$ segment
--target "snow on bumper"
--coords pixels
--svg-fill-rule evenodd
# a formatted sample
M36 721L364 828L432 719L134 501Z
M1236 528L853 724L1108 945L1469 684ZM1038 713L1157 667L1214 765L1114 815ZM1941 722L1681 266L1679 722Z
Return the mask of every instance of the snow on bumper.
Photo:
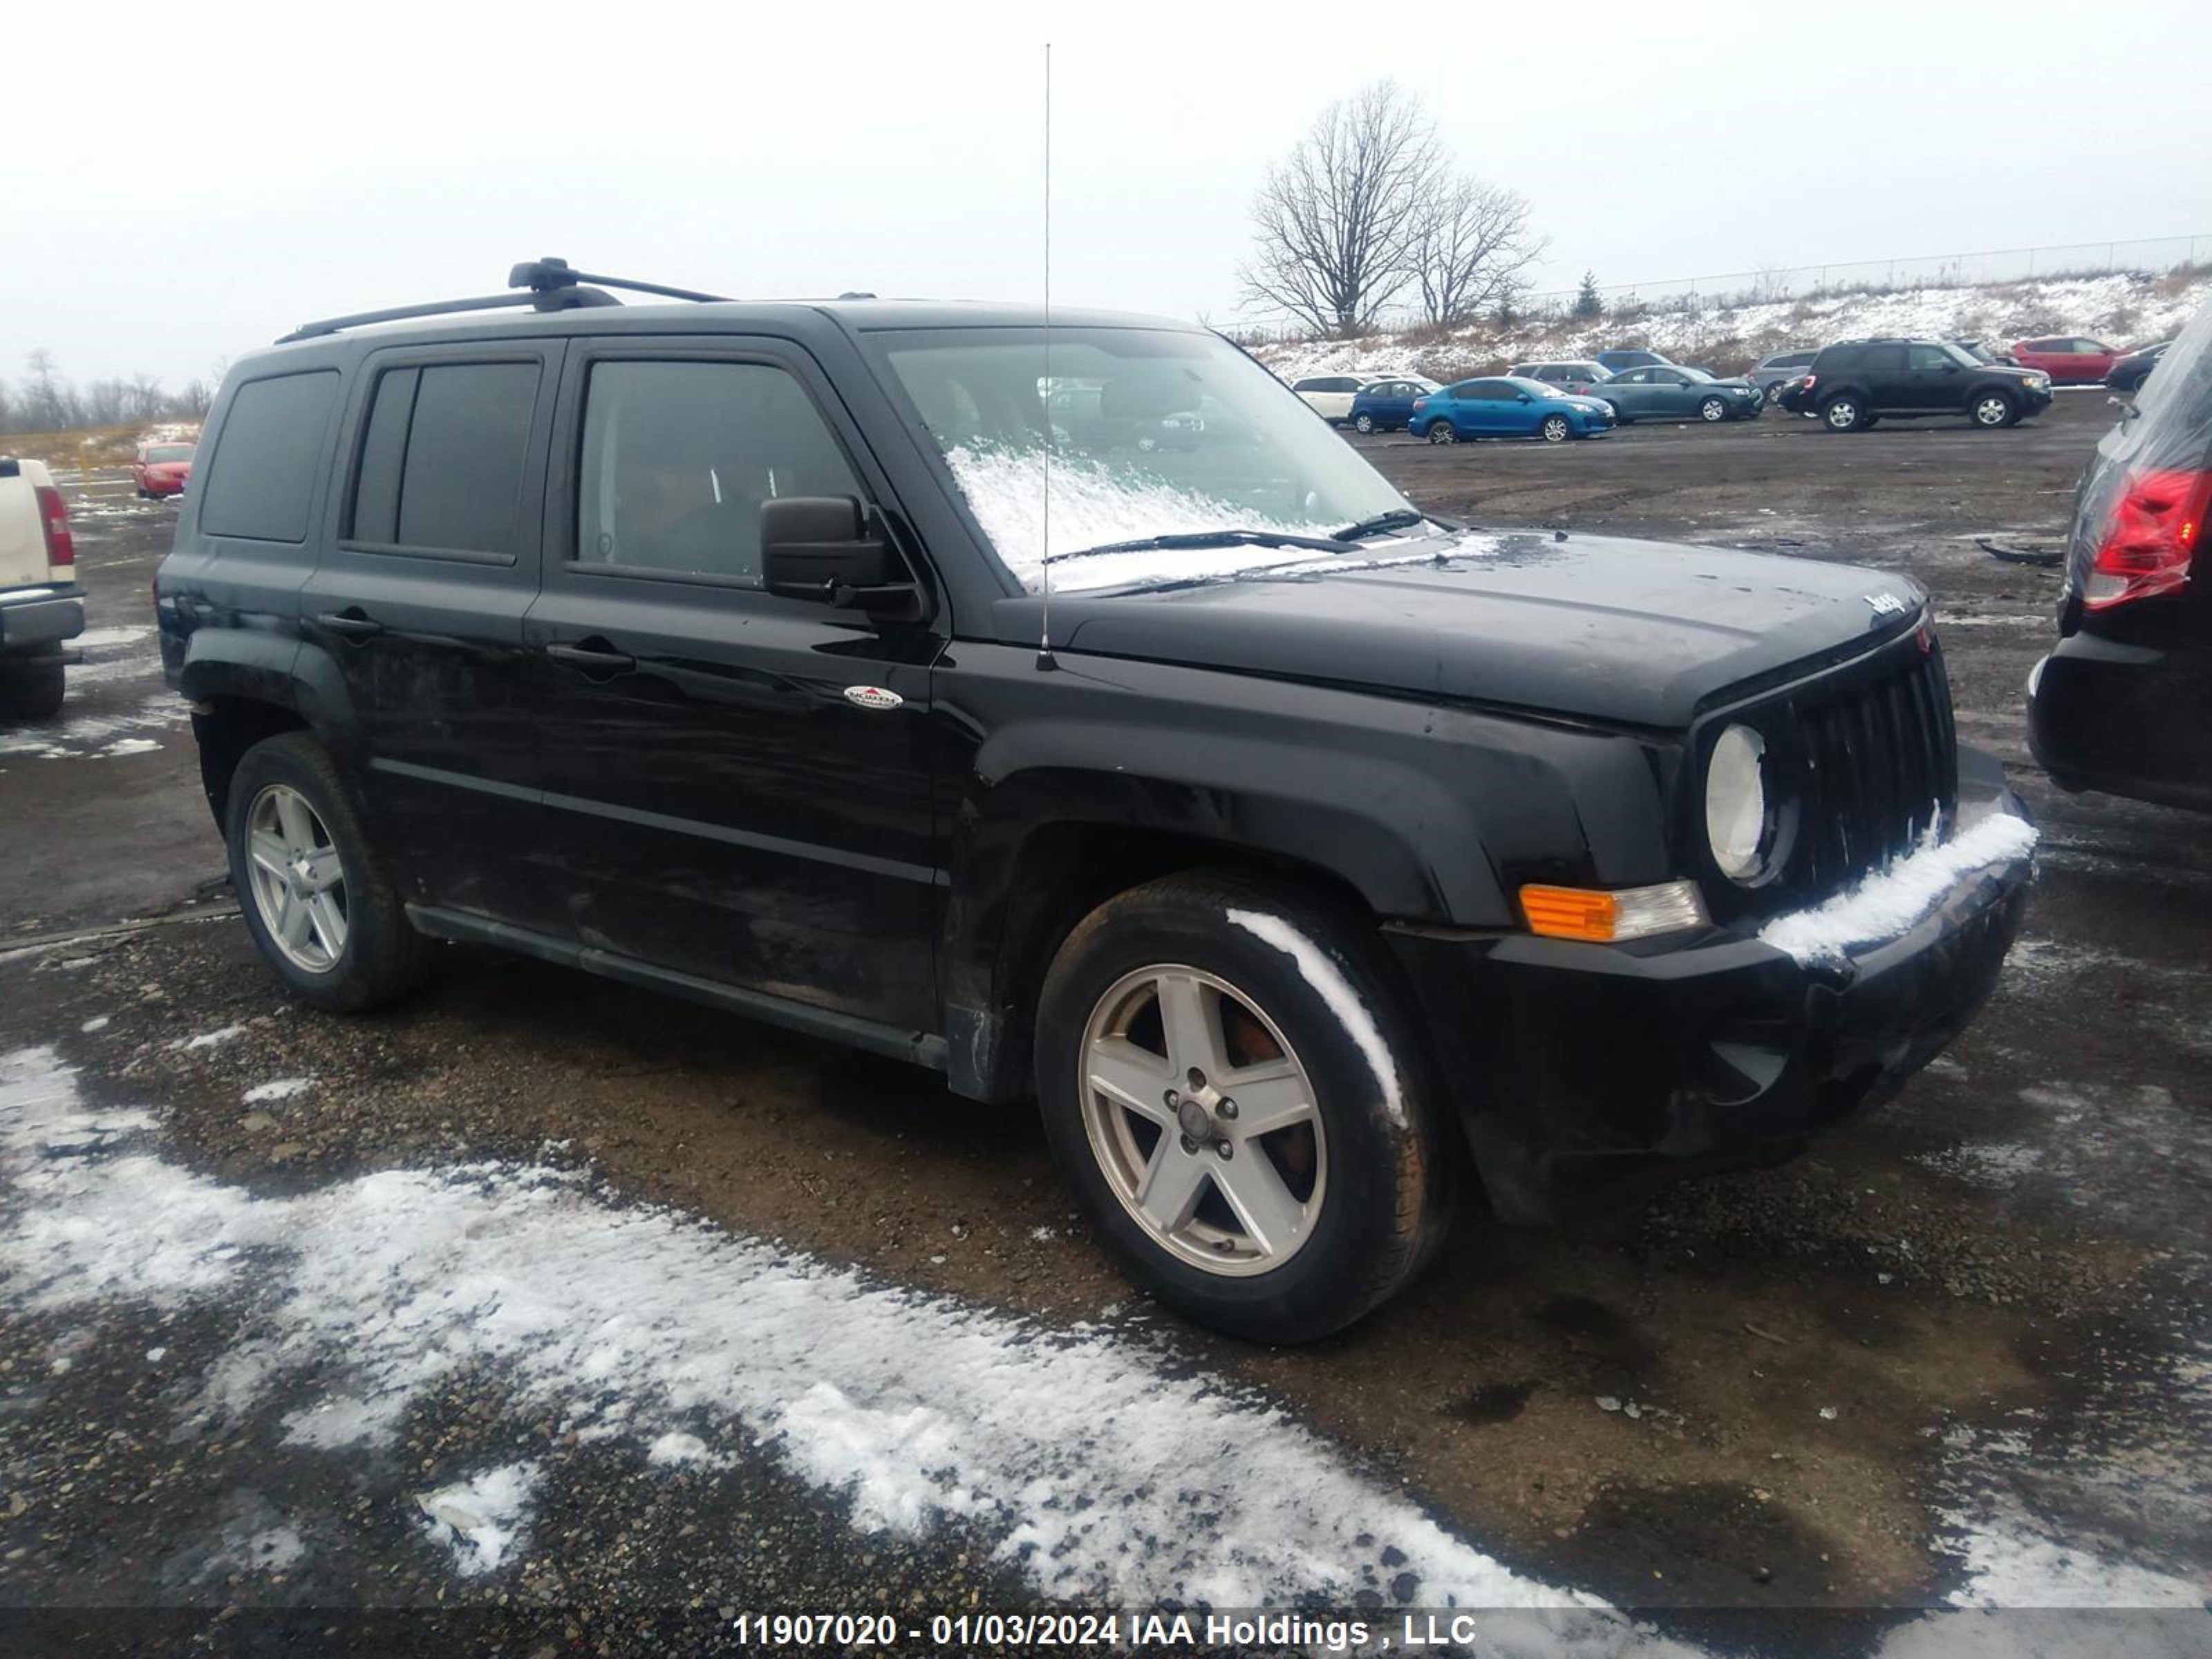
M1838 964L1853 950L1895 939L1929 915L1961 881L1981 872L2029 855L2037 842L2037 830L2022 818L2002 811L1991 813L1944 843L1925 847L1868 877L1854 887L1814 908L1774 919L1760 928L1759 939L1808 967Z

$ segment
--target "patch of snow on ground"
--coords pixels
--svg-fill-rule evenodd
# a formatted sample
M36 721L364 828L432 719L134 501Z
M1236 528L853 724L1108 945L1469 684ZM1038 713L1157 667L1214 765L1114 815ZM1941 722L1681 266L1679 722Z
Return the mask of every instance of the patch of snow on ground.
M2037 841L2037 830L2023 819L2000 813L1984 818L1943 844L1927 847L1899 860L1817 908L1774 919L1761 928L1759 938L1808 965L1840 960L1849 948L1896 938L1926 916L1955 884L1974 872L2029 854Z
M314 1086L313 1079L305 1076L274 1079L249 1088L241 1097L244 1103L255 1104L283 1101L294 1098L307 1091Z
M2010 1188L2023 1177L2040 1170L2045 1156L2039 1147L2016 1144L1967 1142L1943 1151L1913 1156L1913 1163L1975 1185L1999 1188Z
M132 644L145 638L154 631L149 625L117 626L88 629L70 642L82 650L98 650Z
M458 1571L468 1577L498 1569L517 1542L538 1476L536 1464L519 1462L483 1472L467 1481L453 1484L419 1496L415 1500L425 1515L424 1527L433 1540L452 1550Z
M244 1034L245 1026L234 1024L172 1042L168 1046L173 1049L189 1051L210 1048L231 1042Z
M607 1203L571 1174L501 1163L379 1172L298 1195L261 1198L160 1158L145 1115L99 1110L80 1099L76 1073L48 1049L0 1056L0 1174L18 1193L0 1232L0 1281L20 1306L70 1310L126 1299L167 1306L219 1297L242 1318L239 1336L204 1380L198 1410L219 1420L312 1381L331 1395L330 1410L294 1420L294 1438L332 1449L389 1444L404 1415L443 1378L489 1367L532 1409L557 1413L584 1441L623 1440L647 1454L676 1431L748 1443L852 1501L857 1525L924 1528L952 1515L990 1532L1042 1595L1147 1605L1170 1599L1227 1607L1280 1605L1309 1593L1337 1603L1403 1571L1419 1577L1422 1604L1530 1609L1531 1650L1583 1655L1679 1653L1586 1595L1522 1577L1454 1535L1274 1407L1107 1332L1059 1332L1013 1316L897 1287L659 1209ZM465 1571L510 1553L528 1484L520 1466L425 1496L427 1523L447 1528Z

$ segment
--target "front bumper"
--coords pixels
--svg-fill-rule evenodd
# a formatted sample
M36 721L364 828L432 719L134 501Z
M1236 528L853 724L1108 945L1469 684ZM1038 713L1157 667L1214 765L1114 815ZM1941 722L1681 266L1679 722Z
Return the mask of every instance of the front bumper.
M1754 937L1719 928L1686 945L1662 939L1611 947L1519 934L1480 937L1406 927L1389 933L1420 1005L1441 1076L1458 1082L1456 1106L1493 1209L1506 1220L1550 1220L1620 1202L1670 1177L1698 1170L1780 1161L1824 1124L1889 1097L1964 1030L1991 992L2023 919L2032 868L2024 857L1965 877L1917 925L1832 967L1808 967ZM2025 813L2000 780L1972 809Z
M51 649L83 632L85 623L83 589L75 583L49 583L14 589L0 589L0 652L50 653Z

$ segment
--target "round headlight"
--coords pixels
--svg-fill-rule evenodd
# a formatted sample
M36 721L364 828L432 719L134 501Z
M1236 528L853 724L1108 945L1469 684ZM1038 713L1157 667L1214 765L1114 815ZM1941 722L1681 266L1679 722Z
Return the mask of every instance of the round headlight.
M1748 884L1764 872L1769 817L1762 769L1765 744L1759 734L1746 726L1731 725L1715 744L1708 764L1705 793L1705 814L1710 845L1717 866L1731 879Z

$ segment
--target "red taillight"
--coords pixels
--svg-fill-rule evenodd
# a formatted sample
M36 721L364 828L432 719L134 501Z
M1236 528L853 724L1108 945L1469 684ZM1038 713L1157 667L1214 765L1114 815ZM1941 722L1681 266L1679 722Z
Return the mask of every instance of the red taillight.
M2082 594L2085 609L2100 611L2151 596L2179 592L2188 584L2197 538L2212 501L2212 471L2159 470L2129 477L2108 530L2094 558Z
M1808 373L1802 378L1800 384L1801 392L1807 392L1812 391L1816 382L1816 376Z
M1419 414L1427 406L1428 399L1425 396L1415 399L1412 406L1413 412Z
M59 490L50 485L35 486L34 494L45 537L48 563L52 567L73 567L74 556L73 538L69 527L66 507Z

